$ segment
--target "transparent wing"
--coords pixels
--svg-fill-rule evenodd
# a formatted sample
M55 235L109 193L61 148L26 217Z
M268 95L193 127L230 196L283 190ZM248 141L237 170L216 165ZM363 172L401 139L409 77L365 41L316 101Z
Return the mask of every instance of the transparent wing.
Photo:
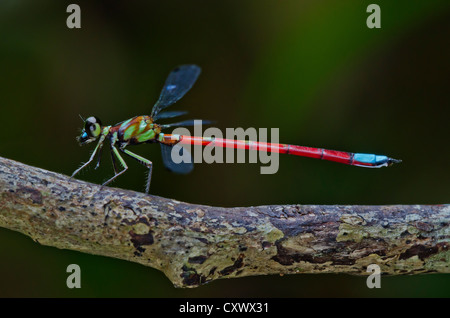
M200 121L202 125L206 125L214 123L214 121L204 120L200 120L196 119L198 120L187 120L185 121L168 124L160 125L162 129L169 128L169 127L188 126L193 126L200 123Z
M158 114L153 117L154 120L163 119L172 118L184 115L188 113L187 111L165 111Z
M151 117L155 117L161 110L173 104L183 97L192 87L195 82L200 74L201 70L198 66L194 65L182 65L172 70L167 78L158 100L155 104L152 110Z
M184 148L181 145L177 144L173 146L166 145L161 143L161 150L164 166L170 171L180 174L186 174L192 171L194 166L192 158L190 153ZM172 150L174 150L174 153L178 158L172 158ZM182 161L179 159L185 159ZM174 159L176 160L176 162L173 160Z

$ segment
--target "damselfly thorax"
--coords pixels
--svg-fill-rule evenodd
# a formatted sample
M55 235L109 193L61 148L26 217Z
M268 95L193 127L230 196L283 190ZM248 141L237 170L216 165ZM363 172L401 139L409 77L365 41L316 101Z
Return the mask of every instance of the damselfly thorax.
M190 120L169 124L157 124L156 121L180 116L187 113L183 111L161 111L178 101L190 90L200 74L200 68L195 65L182 65L171 72L167 78L159 98L153 107L151 114L134 117L113 126L103 126L98 118L93 116L84 120L84 127L78 140L81 145L98 140L97 145L91 155L90 159L72 174L72 177L92 162L97 154L98 156L96 168L100 165L100 155L105 140L109 141L114 172L114 176L102 184L108 184L128 169L126 162L122 157L121 153L133 158L149 169L146 187L146 192L149 192L153 166L151 161L126 149L127 146L145 143L160 143L162 152L163 162L167 169L177 173L189 173L193 168L193 162L182 161L175 163L172 157L172 147L178 144L201 145L213 145L217 147L239 148L282 153L331 161L343 163L349 165L374 168L385 167L402 161L381 155L345 152L325 149L283 144L273 144L262 142L201 137L165 134L161 131L167 128L179 126L190 126L200 121ZM117 159L123 170L119 170L116 164ZM180 156L185 149L180 147ZM203 124L209 122L203 120Z
M109 138L112 143L118 142L122 145L135 145L143 143L148 143L157 142L156 138L157 139L162 129L160 125L156 124L150 116L145 115L141 116L137 116L135 117L120 123L114 126L109 129Z

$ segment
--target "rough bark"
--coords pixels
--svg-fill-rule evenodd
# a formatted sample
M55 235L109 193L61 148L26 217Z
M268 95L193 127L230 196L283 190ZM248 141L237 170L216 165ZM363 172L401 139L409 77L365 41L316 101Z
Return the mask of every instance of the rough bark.
M391 206L287 205L226 208L197 205L126 190L106 187L70 179L66 176L26 165L0 157L0 226L23 233L41 244L132 261L161 270L178 287L195 287L215 279L256 275L310 273L344 273L365 275L368 264L378 264L383 274L450 273L450 205L395 205Z

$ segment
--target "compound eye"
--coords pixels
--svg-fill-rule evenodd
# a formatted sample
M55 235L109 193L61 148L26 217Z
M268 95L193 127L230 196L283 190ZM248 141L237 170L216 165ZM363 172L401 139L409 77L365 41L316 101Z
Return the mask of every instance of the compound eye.
M86 119L85 126L85 132L91 136L92 137L97 137L100 135L101 131L101 124L99 119L95 117L88 117L90 118Z
M98 137L99 136L101 132L101 128L99 124L98 123L94 123L96 124L92 124L89 128L90 130L90 134L94 137Z

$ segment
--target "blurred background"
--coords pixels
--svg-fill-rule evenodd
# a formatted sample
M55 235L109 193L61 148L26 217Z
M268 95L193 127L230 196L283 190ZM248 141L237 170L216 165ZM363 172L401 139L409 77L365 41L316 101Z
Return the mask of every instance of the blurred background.
M369 29L366 25L368 1L275 1L261 0L239 1L118 1L0 0L0 155L31 165L69 175L88 158L93 146L79 147L75 139L82 127L80 116L96 115L106 124L113 124L137 115L149 114L169 71L178 64L195 63L202 67L202 74L193 88L172 110L189 110L189 117L216 120L218 128L279 128L280 142L356 152L383 154L404 160L402 164L386 169L365 169L300 157L280 156L280 168L276 175L260 175L260 164L200 164L187 176L174 175L163 168L159 147L155 145L134 146L132 150L154 162L151 193L193 203L230 207L276 204L430 204L449 203L449 141L450 1L375 1L381 7L381 29ZM450 275L436 274L382 278L382 288L375 290L366 288L365 278L346 275L321 275L267 276L222 280L194 289L176 289L161 272L134 263L39 245L24 235L0 228L0 297L312 297L381 297L450 296ZM134 161L127 160L131 169L112 186L140 191L144 190L146 170ZM100 169L88 169L78 178L100 184L113 172L107 155ZM66 287L66 267L74 262L82 268L82 289L72 291ZM68 29L66 7L75 1L81 8L81 29Z

